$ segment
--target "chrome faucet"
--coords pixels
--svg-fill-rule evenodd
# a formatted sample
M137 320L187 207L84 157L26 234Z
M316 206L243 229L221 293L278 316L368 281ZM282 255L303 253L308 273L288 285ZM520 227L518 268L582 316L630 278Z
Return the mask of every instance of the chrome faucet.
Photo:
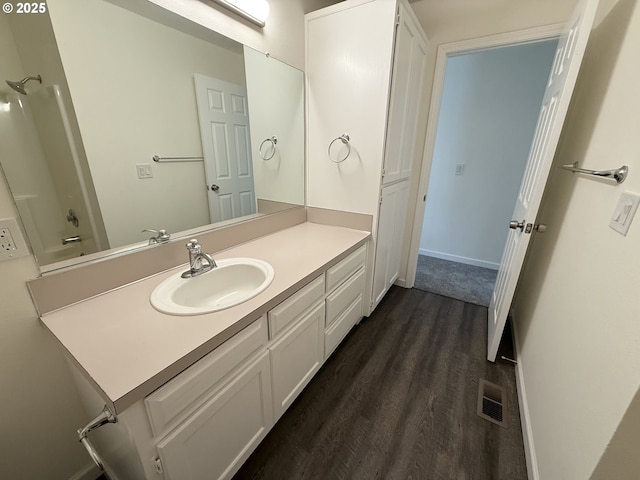
M170 234L164 229L157 230L149 229L143 229L142 232L149 232L157 234L149 238L148 244L151 245L155 244L168 242L170 238Z
M182 273L181 278L191 278L199 275L211 270L217 266L215 261L211 255L202 252L202 248L197 239L192 239L185 245L189 253L189 261L190 269Z

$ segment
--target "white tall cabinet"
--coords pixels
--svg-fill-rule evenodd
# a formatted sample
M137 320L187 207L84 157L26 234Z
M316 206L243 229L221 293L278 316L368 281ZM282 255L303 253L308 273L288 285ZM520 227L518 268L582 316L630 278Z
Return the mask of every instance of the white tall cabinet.
M373 219L373 243L368 262L366 313L371 312L398 277L404 240L410 184L416 150L417 125L424 85L428 41L407 0L347 0L338 4L306 15L307 130L307 153L308 165L307 202L309 206L371 215ZM350 154L343 160L349 148L338 138L343 134L349 135Z

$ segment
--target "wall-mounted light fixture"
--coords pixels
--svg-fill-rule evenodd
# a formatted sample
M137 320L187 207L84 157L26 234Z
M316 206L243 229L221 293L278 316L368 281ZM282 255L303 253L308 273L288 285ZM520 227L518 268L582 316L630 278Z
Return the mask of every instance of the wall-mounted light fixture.
M217 4L221 5L239 15L245 18L263 28L270 12L270 7L267 0L212 0Z

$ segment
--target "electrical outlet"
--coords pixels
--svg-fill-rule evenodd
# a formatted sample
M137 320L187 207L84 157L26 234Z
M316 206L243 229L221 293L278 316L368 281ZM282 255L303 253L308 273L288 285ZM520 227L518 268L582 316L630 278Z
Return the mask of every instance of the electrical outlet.
M21 231L15 218L6 218L4 219L0 219L0 261L7 260L24 256L29 255L29 251L27 247Z
M455 175L462 175L464 171L465 165L466 164L456 164L455 171Z

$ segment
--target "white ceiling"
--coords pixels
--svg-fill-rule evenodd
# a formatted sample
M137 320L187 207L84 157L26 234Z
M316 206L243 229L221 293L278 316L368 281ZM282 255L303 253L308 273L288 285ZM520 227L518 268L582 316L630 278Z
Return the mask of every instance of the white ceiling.
M453 25L459 23L468 23L477 19L484 22L489 16L498 17L529 17L535 23L534 17L544 23L546 18L557 21L551 12L557 12L556 16L561 21L567 19L578 0L409 0L428 36L430 31L435 31L445 25Z
M577 3L577 0L409 0L416 14L427 34L429 36L453 25L468 25L476 20L480 22L487 21L487 18L499 18L512 19L504 22L507 28L511 25L527 25L527 17L532 25L527 26L542 25L566 20ZM302 0L305 13L338 3L342 0Z

